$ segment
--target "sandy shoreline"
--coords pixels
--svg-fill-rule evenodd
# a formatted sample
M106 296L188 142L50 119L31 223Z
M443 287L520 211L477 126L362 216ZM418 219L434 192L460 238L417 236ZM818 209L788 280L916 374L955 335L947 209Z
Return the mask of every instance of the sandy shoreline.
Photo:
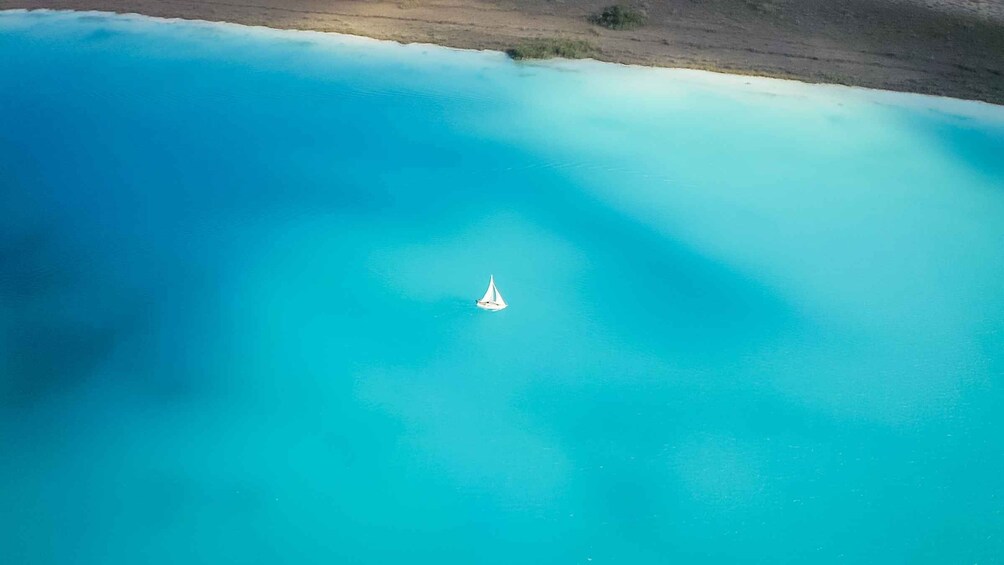
M702 2L672 0L646 6L648 25L632 31L612 31L588 24L587 17L610 1L559 2L544 0L494 1L461 0L403 1L290 0L224 1L188 0L0 0L0 9L37 8L130 12L153 16L228 22L277 28L340 32L408 43L431 43L459 48L504 50L527 38L557 37L587 40L597 48L596 59L621 63L700 69L949 96L1004 104L1004 0L979 1L949 0L845 0L838 6L818 0L722 0Z

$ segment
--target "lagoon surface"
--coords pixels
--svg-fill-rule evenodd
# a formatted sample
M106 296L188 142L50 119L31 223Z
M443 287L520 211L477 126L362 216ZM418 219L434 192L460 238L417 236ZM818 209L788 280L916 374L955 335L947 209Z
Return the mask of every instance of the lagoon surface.
M501 55L306 33L95 14L4 12L0 14L0 549L9 564L263 563L993 563L1004 556L1004 107L912 95L586 62L516 64ZM491 273L511 306L498 314L474 309Z

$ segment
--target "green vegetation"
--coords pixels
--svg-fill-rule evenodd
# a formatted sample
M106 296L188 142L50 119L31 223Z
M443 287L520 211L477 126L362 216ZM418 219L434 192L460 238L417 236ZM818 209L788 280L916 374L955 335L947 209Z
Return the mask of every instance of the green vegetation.
M589 41L559 38L545 38L543 39L529 39L506 51L511 58L516 60L539 59L545 59L558 57L572 59L588 57L596 52L595 48Z
M591 23L614 30L624 30L637 28L645 24L647 18L644 12L636 10L620 5L614 5L605 8L602 12L594 15L589 18Z

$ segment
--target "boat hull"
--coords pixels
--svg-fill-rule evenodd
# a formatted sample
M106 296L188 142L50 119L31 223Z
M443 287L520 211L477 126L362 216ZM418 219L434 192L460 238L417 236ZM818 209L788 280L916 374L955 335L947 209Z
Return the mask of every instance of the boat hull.
M508 306L504 304L500 304L493 302L480 301L476 301L476 304L479 308L490 311L498 311L503 309Z

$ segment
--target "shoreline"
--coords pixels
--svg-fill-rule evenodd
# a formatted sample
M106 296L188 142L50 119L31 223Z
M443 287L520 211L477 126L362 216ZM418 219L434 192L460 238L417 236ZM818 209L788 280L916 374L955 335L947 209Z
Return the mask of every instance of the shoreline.
M314 40L331 41L337 44L360 44L407 49L432 49L461 54L477 54L488 55L519 65L543 68L562 68L577 71L589 71L583 67L594 65L676 75L673 79L689 81L702 86L721 87L724 82L733 87L753 88L759 93L771 96L821 96L827 93L852 93L873 103L916 108L949 114L964 119L983 119L1004 124L1004 104L941 95L899 91L834 83L808 82L802 80L700 69L649 66L630 63L614 63L592 58L569 59L559 58L513 61L506 53L497 50L456 47L420 42L404 43L397 41L347 33L243 24L227 21L150 16L133 12L115 12L98 10L30 9L0 9L0 14L42 14L110 17L134 20L157 25L178 25L225 26L246 33L254 33L280 37L284 34L309 34Z
M425 44L457 49L481 51L503 51L514 42L527 37L539 37L539 30L526 30L530 35L500 37L487 29L488 23L468 29L455 40L436 36L435 30L448 23L414 20L396 33L383 33L351 21L341 23L351 30L333 29L330 21L313 17L280 20L256 16L248 10L251 6L224 4L227 9L219 10L219 4L198 0L167 10L160 10L171 3L161 0L125 0L117 3L104 0L0 0L0 10L42 10L78 12L96 12L125 15L133 14L168 20L202 21L212 23L226 23L279 30L322 32L394 42L402 44ZM967 65L972 70L964 81L952 73L943 75L936 72L943 67L930 57L931 65L924 72L925 81L912 81L907 79L921 70L910 72L898 67L879 80L867 73L858 77L833 75L829 81L819 74L826 74L830 60L814 56L807 59L817 62L810 70L800 67L767 69L759 68L752 59L749 66L693 64L671 58L654 60L646 59L644 49L632 52L618 53L600 43L598 50L588 58L596 61L646 67L697 70L742 77L763 77L817 84L842 85L897 92L910 92L958 99L983 101L999 105L1004 104L1004 50L999 55L993 47L984 54L990 60L983 60L985 72L978 72L979 66ZM590 31L590 33L612 35L618 40L633 40L631 34L638 32L654 33L653 25L632 31ZM861 61L858 66L873 74L889 69L872 61ZM386 6L401 6L381 1L361 4L380 13ZM324 5L360 5L356 2L328 1ZM264 6L272 5L282 0L264 0ZM1000 33L1004 40L1004 18L1001 18ZM711 54L717 49L713 44L706 48ZM102 6L110 3L114 9L89 6ZM782 57L797 61L797 55ZM581 25L592 28L583 18ZM368 15L361 18L372 18L380 16ZM477 36L484 27L485 35Z

